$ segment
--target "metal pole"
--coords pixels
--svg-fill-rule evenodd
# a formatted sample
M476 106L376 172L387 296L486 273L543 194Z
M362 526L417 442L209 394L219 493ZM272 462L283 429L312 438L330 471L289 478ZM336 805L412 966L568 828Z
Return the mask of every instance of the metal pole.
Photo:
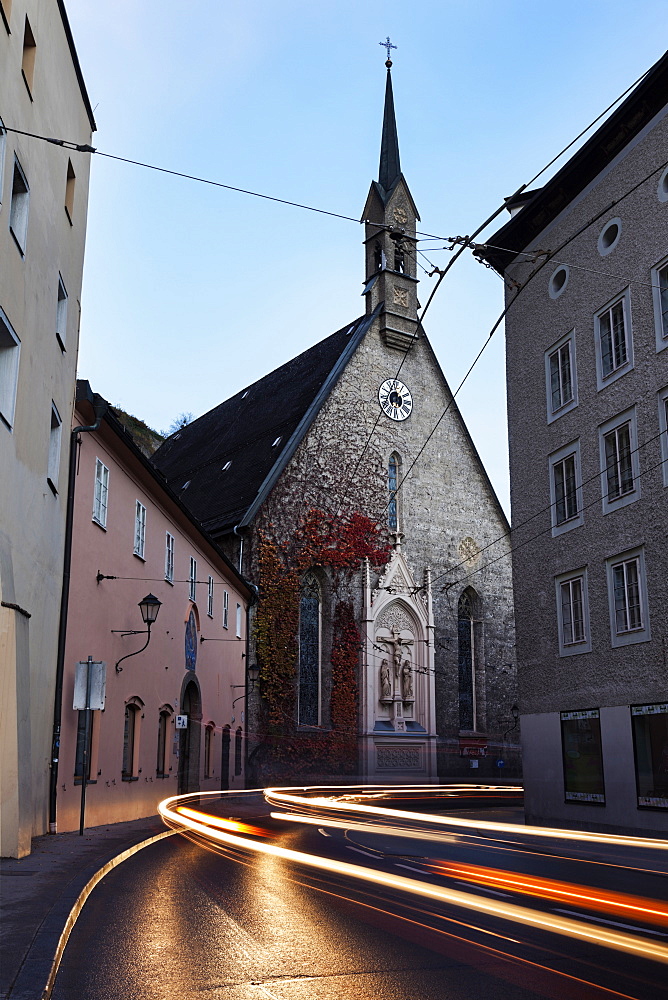
M85 819L86 788L88 780L90 745L90 696L92 655L87 657L86 675L85 725L82 770L81 804L80 811L80 820L79 835L83 835L84 831Z

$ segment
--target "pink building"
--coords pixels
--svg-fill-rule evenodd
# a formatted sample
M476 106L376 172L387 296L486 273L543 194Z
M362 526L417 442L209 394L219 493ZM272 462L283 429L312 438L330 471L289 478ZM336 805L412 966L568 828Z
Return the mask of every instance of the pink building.
M86 826L110 823L152 815L161 799L178 792L244 787L244 734L247 675L247 611L254 592L183 505L107 406L96 430L78 434L80 442L74 496L71 580L63 675L62 719L57 784L57 828L59 832L78 828L83 773L86 769ZM74 709L76 664L88 659L107 662L104 708L90 711L88 740L85 711ZM74 425L87 427L95 424L94 397L87 382L78 382ZM138 606L148 594L161 601L155 622L147 627ZM77 707L86 695L78 689Z

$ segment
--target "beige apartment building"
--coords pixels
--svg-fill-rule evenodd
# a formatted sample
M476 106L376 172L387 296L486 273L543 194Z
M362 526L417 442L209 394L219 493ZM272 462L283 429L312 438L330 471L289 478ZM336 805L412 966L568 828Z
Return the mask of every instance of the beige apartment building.
M78 145L90 144L95 125L62 0L0 0L0 799L0 854L20 857L30 852L32 837L47 831L55 672L62 579L69 443L75 384L81 288L88 198L90 154L36 139L24 133L67 139Z

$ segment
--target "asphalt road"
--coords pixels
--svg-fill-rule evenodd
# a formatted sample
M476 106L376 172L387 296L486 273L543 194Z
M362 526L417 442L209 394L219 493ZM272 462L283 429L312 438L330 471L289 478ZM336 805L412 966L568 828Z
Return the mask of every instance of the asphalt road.
M608 997L654 1000L667 995L667 966L585 942L556 937L540 927L518 925L491 914L475 913L335 873L323 873L273 855L220 847L220 854L177 835L142 851L112 871L96 888L83 909L66 949L53 994L54 1000L167 1000L175 997L214 1000L298 1000L315 997L319 1000L532 1000L535 996L581 1000ZM456 837L448 843L410 840L367 831L357 832L275 824L273 844L469 892L484 898L518 902L548 914L556 910L579 913L572 905L474 885L456 876L468 865L597 886L665 900L668 881L652 852L595 849L571 846L567 852L551 842L540 849L499 839ZM625 922L649 940L668 942L668 930ZM600 911L590 915L592 928L624 924ZM458 870L443 873L445 863Z

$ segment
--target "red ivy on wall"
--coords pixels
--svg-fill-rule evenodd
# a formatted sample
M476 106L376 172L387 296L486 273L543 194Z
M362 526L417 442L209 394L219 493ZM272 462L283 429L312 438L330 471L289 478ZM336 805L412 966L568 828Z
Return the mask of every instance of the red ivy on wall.
M266 709L267 751L279 767L291 763L301 770L353 773L357 765L357 669L359 661L360 637L351 601L336 599L332 627L332 652L331 731L296 731L296 682L299 617L300 577L307 568L318 566L331 570L335 594L341 575L349 576L361 566L366 557L373 566L384 565L392 547L382 539L375 521L358 513L334 518L317 509L311 509L286 543L279 544L266 533L259 533L259 556L260 598L254 626L262 696Z

